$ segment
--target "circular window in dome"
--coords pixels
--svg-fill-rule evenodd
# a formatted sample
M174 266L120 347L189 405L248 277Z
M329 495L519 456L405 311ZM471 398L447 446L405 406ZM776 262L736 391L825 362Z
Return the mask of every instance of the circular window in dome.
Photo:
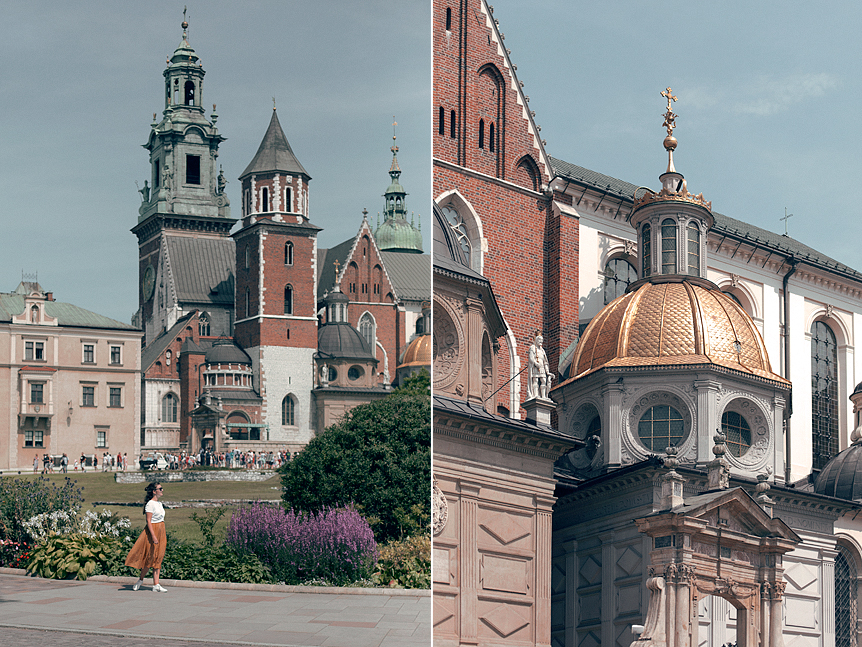
M338 373L335 367L330 366L329 369L329 373L328 380L329 382L333 382L337 379Z
M351 381L355 381L361 378L364 374L363 368L357 365L353 365L348 370L348 379Z
M640 419L638 426L638 434L641 441L647 449L656 452L663 452L668 446L679 446L685 435L685 423L681 414L673 407L666 405L657 405L649 408Z
M734 411L727 411L723 413L721 423L722 431L727 437L726 444L731 454L736 457L741 457L751 448L751 430L749 425L745 418L740 414Z

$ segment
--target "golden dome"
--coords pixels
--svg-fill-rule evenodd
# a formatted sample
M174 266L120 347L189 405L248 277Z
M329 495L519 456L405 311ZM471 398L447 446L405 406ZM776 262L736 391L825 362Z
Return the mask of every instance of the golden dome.
M604 367L676 366L712 364L789 384L785 379L773 373L761 335L747 313L731 298L723 293L711 282L696 278L663 280L657 277L639 284L633 284L631 291L613 301L594 318L581 337L572 366L575 379Z
M397 368L413 366L422 367L422 366L430 368L432 362L431 341L431 334L424 334L418 336L410 343L405 351L401 362Z

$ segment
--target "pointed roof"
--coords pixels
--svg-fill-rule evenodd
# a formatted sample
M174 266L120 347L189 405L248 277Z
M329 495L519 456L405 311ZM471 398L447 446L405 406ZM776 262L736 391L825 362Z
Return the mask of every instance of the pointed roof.
M271 121L255 156L239 178L241 180L252 174L279 171L294 174L304 175L307 179L311 179L294 154L279 122L276 112L274 108Z

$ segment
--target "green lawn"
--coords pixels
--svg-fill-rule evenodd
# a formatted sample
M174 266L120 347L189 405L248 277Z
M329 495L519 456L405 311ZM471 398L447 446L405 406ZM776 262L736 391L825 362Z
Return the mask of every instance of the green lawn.
M83 509L93 509L97 511L107 508L120 515L129 517L133 528L143 528L145 522L142 510L146 484L122 484L114 482L114 473L92 472L65 474L54 473L46 476L51 482L62 483L66 475L83 488L84 504ZM184 501L216 499L235 499L247 501L281 499L280 477L276 475L264 482L226 481L165 483L163 501L168 505ZM166 513L167 531L176 539L200 541L202 538L197 525L190 517L199 508L169 508ZM222 536L235 506L228 506L228 511L216 526L216 536ZM96 505L95 502L128 503L140 503L140 507L103 505ZM8 474L2 475L30 479L36 478L40 475L23 473L19 476Z

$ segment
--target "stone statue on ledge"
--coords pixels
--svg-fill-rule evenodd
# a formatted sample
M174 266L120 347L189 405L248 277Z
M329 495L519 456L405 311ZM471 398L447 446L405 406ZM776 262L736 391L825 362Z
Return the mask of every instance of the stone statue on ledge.
M553 378L545 350L543 348L543 336L537 332L533 343L530 347L528 355L528 399L538 398L547 400L551 382Z

